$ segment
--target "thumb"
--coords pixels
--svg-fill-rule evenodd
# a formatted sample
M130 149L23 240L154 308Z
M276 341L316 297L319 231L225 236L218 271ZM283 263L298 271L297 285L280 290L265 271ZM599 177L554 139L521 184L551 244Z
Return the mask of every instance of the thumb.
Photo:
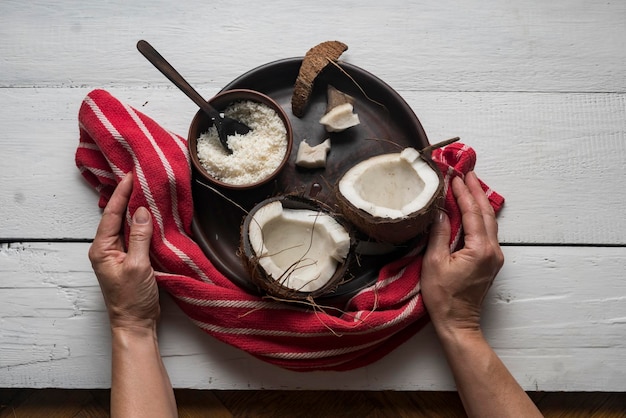
M138 259L145 258L149 258L149 252L151 240L153 232L153 226L150 213L145 207L139 207L135 212L132 218L132 224L130 228L128 251L129 257Z
M439 255L449 255L450 251L449 247L451 228L449 219L447 215L444 211L440 210L431 228L426 254L427 257L433 257L438 258Z

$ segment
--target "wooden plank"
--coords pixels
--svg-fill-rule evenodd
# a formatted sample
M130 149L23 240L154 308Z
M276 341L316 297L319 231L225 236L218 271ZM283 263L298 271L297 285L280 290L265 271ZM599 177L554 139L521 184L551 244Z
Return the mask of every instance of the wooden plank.
M0 391L0 418L15 417L15 408L22 403L30 396L34 389L12 389L2 388Z
M94 402L91 402L83 407L83 409L71 418L110 418L108 411L98 405Z
M610 393L608 397L597 407L591 418L615 418L624 417L626 414L626 393Z
M610 393L591 393L587 394L575 393L563 393L557 396L546 396L536 403L546 418L567 416L584 418L591 417L597 418L624 417L626 414L626 394Z
M626 241L626 218L620 215L626 212L626 188L621 186L622 171L626 164L626 94L549 94L527 93L448 93L401 91L420 118L432 142L458 135L478 153L477 172L487 183L506 197L507 203L500 217L500 238L503 243L534 243L624 245ZM80 177L74 163L74 156L78 135L76 116L81 101L89 89L49 89L0 89L0 106L7 111L0 113L0 148L7 157L0 169L0 239L92 239L100 215L96 195ZM175 89L113 88L111 92L150 116L172 131L184 133L195 110L193 103Z
M382 392L374 392L368 393L368 399L376 405L376 409L381 416L388 417L408 418L419 417L427 418L436 416L445 417L465 417L464 409L460 399L456 392L409 392L386 391Z
M384 417L430 418L434 416L459 417L466 417L458 395L454 392L368 392L338 391L317 393L310 391L304 394L308 398L315 398L316 404L308 410L309 416L313 410L316 416L333 417L361 417L365 416ZM287 409L286 405L299 406L298 401L303 395L303 391L202 391L177 389L176 394L179 416L188 418L221 417L282 416L286 415L295 416L302 411L302 407L293 410ZM554 417L565 418L620 418L624 417L626 409L626 393L614 393L578 392L574 393L552 392L529 392L530 396L546 418ZM108 390L90 390L93 397L75 417L108 417ZM15 409L35 391L32 389L3 389L10 394L9 400L0 404L0 417L16 417ZM55 397L62 401L72 399L75 395L76 390L66 390L46 389L41 392L54 393ZM31 416L47 416L46 405L31 405ZM359 415L365 408L353 402L357 397L360 401L372 406L372 412L367 415ZM228 411L223 405L217 415L214 402L223 399L231 406ZM102 406L99 397L106 401L106 405ZM265 414L260 413L263 403ZM269 404L268 399L274 400Z
M70 391L54 390L34 390L28 392L28 396L2 411L0 411L0 418L10 417L21 418L62 418L79 416L84 417L94 417L103 416L102 414L92 415L85 415L81 413L87 405L93 401L89 391L83 390Z
M62 86L150 84L168 84L134 49L139 37L149 38L194 84L213 83L221 85L251 67L284 57L301 56L312 46L322 41L337 38L349 44L348 58L388 80L394 86L401 89L456 91L546 91L623 92L626 88L623 65L626 55L622 42L626 37L626 4L618 1L587 0L546 2L539 0L491 3L488 8L480 1L446 0L435 3L421 1L359 2L357 14L353 3L324 0L300 4L296 8L289 0L275 0L270 2L220 3L218 7L207 7L203 1L182 1L175 4L162 1L109 2L33 0L26 7L18 0L4 0L0 6L0 57L11 57L0 61L0 86Z
M176 390L175 395L178 408L178 414L179 418L211 417L220 418L231 418L234 416L231 410L225 407L216 393L209 391L181 390Z
M313 411L315 416L331 417L344 416L345 411L350 411L349 416L358 417L381 416L392 416L390 415L377 415L375 406L369 399L366 393L354 391L341 393L338 397L336 391L264 391L260 392L250 391L243 392L239 391L227 391L216 394L235 417L244 416L265 417L278 416L287 416L297 418L311 417Z
M535 391L626 391L626 319L623 308L626 292L623 273L626 269L626 248L574 247L511 247L504 247L506 263L488 296L484 309L483 326L489 341L524 388ZM110 343L107 318L100 292L86 256L88 243L25 243L0 246L0 307L0 387L106 388L110 383ZM367 367L344 373L295 373L276 368L215 340L192 325L166 294L162 296L162 318L159 334L162 354L174 385L179 388L244 390L257 389L362 390L454 390L454 384L433 331L430 326L382 360Z

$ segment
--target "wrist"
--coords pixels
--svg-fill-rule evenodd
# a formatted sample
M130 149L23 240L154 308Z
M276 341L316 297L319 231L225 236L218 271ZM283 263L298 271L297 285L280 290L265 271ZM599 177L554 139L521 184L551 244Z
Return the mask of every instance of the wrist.
M115 321L111 321L110 327L112 335L115 336L135 338L141 338L150 337L156 339L156 334L157 320L140 320L142 321L134 320L117 320Z
M111 328L111 334L113 354L121 355L125 357L135 355L138 353L147 353L158 352L158 340L155 328L139 327L117 326Z
M433 321L434 328L439 339L443 345L453 344L456 345L462 342L472 342L482 340L484 340L484 336L480 327L478 324L461 324L446 322L441 322Z
M480 325L480 310L470 307L464 307L442 304L437 309L429 310L430 318L437 333L440 337L453 337L457 335L463 337L482 336Z

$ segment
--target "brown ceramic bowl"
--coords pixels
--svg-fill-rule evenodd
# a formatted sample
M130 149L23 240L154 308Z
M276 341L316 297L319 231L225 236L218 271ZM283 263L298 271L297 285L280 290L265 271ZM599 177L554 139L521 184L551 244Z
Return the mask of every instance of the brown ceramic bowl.
M197 173L210 184L226 189L237 190L244 190L254 188L267 183L275 178L287 163L293 146L293 131L289 118L280 105L268 96L253 90L243 89L235 89L222 92L207 101L215 108L221 112L231 104L240 101L251 101L264 104L275 110L283 122L285 126L287 134L287 147L286 152L280 164L274 172L268 176L256 182L247 184L232 184L221 181L207 172L199 160L197 152L197 139L210 128L213 124L212 120L201 110L198 111L192 120L188 135L188 145L191 161Z

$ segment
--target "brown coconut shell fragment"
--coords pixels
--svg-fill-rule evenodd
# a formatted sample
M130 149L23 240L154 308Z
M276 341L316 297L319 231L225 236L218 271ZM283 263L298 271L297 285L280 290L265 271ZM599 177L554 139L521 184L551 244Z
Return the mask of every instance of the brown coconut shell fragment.
M339 90L332 85L328 85L327 90L327 103L326 112L320 120L320 122L325 128L327 132L341 132L360 123L359 117L354 111L353 105L355 101L353 97Z
M315 46L306 53L300 68L294 87L294 91L292 97L292 113L298 118L303 117L308 104L315 80L321 71L332 61L337 61L343 52L349 49L347 45L339 41L326 41Z
M353 97L343 92L331 85L328 85L327 92L327 102L326 113L330 112L330 111L336 107L346 103L354 104L355 101Z

